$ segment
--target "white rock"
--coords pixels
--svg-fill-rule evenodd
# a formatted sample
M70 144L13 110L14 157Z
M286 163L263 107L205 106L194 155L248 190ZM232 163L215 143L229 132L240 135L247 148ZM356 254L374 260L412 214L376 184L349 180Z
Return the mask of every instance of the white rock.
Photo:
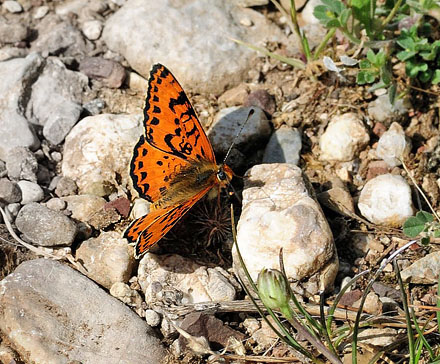
M38 202L44 199L44 193L42 188L36 183L24 180L22 180L18 182L18 186L20 187L22 193L22 197L21 204L25 205L26 204L33 202Z
M207 268L178 255L156 255L148 252L142 259L139 264L138 273L138 280L145 294L145 301L149 304L153 303L159 299L164 298L171 293L183 303L192 303L212 301L227 301L234 300L236 292L234 286L231 282L233 279L226 271L219 267L213 268Z
M5 1L4 1L3 5L2 5L4 9L11 13L19 13L23 11L21 4L16 1L11 0L7 0Z
M154 327L159 326L159 325L161 322L161 318L159 314L156 311L149 309L145 311L145 319L149 326Z
M148 91L148 80L138 74L134 72L128 72L128 77L127 75L126 81L128 85L129 88L136 91L146 92L147 89Z
M36 19L40 19L44 17L49 11L49 7L45 5L44 5L37 8L36 9L33 16L35 20Z
M107 19L103 33L103 38L107 46L113 51L123 55L133 69L147 79L152 63L159 62L165 63L185 88L196 92L220 94L226 88L238 84L245 76L256 53L230 40L229 38L240 39L258 45L270 39L274 41L285 40L285 36L259 12L234 6L229 1L215 0L186 1L182 0L129 0L115 13ZM248 17L254 25L251 27L241 26L240 21L244 16ZM182 19L192 20L182 23ZM192 51L187 51L190 43Z
M431 253L420 259L415 262L408 267L402 270L402 279L406 282L410 282L416 284L437 284L439 277L439 271L438 267L440 266L440 251L436 251Z
M85 36L90 40L98 40L101 35L103 29L103 25L101 21L97 20L91 20L83 23L82 27L82 31Z
M138 291L132 289L126 284L122 282L115 282L110 289L110 293L112 296L117 298L126 304L132 307L135 307L137 312L139 313L141 312L142 304L143 300Z
M131 276L135 261L130 248L125 239L124 240L118 232L111 231L102 233L96 238L91 238L83 242L76 252L76 258L81 261L87 271L87 275L96 282L109 289L115 282L127 282Z
M383 347L391 344L395 342L396 337L398 333L396 329L390 328L371 328L363 330L359 333L359 341L366 345L371 345L377 347Z
M74 127L66 138L62 168L62 174L75 180L81 193L89 193L102 196L110 193L109 186L116 188L121 185L126 186L130 183L128 171L133 149L142 132L141 115L119 115L103 114L84 118ZM121 175L121 184L115 180L115 174Z
M385 174L375 177L366 183L360 195L358 205L359 209L363 216L373 223L381 225L400 226L408 217L412 216L414 211L411 198L411 190L405 179L401 176L389 174Z
M401 160L406 157L409 153L411 149L411 143L410 139L406 137L405 133L401 125L395 122L394 122L386 132L379 139L376 151L376 155L381 158L391 167L393 167L401 165Z
M150 203L144 199L140 198L136 198L133 203L130 215L133 219L136 219L141 217L149 213L150 211L150 207L151 203Z
M243 193L243 207L238 226L237 239L239 247L245 263L253 279L256 280L259 272L264 268L279 268L279 250L283 247L284 263L288 277L301 281L304 277L311 277L304 287L313 294L320 289L331 287L338 270L338 263L332 234L324 215L319 205L309 194L300 169L290 164L266 164L255 166L246 173L245 186ZM234 246L233 252L234 268L236 272L241 270L236 251Z
M345 161L351 161L359 151L363 147L369 142L369 136L367 131L362 122L356 114L352 113L348 113L340 115L334 116L330 122L326 130L322 135L320 139L319 144L322 153L320 157L324 160Z

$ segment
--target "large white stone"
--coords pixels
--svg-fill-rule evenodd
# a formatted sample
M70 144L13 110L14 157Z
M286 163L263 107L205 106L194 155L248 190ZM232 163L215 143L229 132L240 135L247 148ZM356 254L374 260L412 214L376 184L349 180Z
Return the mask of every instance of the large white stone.
M413 206L411 198L411 190L408 184L404 178L398 175L386 174L375 177L366 183L360 195L358 205L359 209L363 216L371 222L381 225L398 226L402 225L407 218L413 215Z
M351 161L355 156L369 141L369 135L364 125L357 115L353 113L347 113L340 115L334 116L327 127L326 131L322 135L320 139L319 144L321 151L321 159L331 161Z
M312 295L321 289L331 288L338 269L338 262L331 230L319 205L310 195L300 169L296 166L288 164L264 164L254 166L245 174L245 188L243 192L243 207L238 226L237 239L240 251L248 270L255 281L262 268L274 268L279 269L279 251L283 247L284 263L287 275L296 280L301 280L308 277L308 282L304 286ZM233 255L236 272L241 270L234 247Z
M150 68L153 63L160 62L167 66L186 89L202 93L209 92L220 94L225 88L238 84L248 72L252 60L257 56L255 52L234 42L230 38L240 39L260 46L266 40L278 41L286 39L280 29L269 23L263 14L253 10L233 6L231 2L220 0L201 0L197 1L175 0L129 0L114 14L107 20L102 37L110 49L123 55L133 69L146 78L148 78ZM244 17L254 25L249 27L240 25Z
M82 119L71 131L66 138L62 168L63 175L72 178L77 183L80 193L86 194L105 195L122 185L123 186L129 185L129 166L134 146L137 142L142 132L141 115L119 115L103 114ZM121 181L117 181L117 176L121 176Z

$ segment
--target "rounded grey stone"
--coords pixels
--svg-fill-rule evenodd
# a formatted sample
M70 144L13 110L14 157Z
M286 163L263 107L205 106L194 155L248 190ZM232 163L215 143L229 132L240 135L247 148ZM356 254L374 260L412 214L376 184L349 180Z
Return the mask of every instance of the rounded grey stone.
M7 204L18 202L20 202L22 198L22 193L16 183L12 182L8 179L7 178L3 178L1 179L0 180L0 202L9 203Z
M8 174L9 178L19 180L26 180L36 182L37 178L36 174L38 170L38 163L36 158L32 152L28 148L24 147L16 147L10 150L6 158L6 167Z
M266 147L263 159L263 163L289 163L297 165L299 161L301 148L302 149L301 134L297 129L284 125L273 133Z
M17 229L28 239L34 244L42 246L54 246L65 245L70 246L73 242L77 232L76 224L68 217L61 213L50 209L43 205L36 203L31 203L24 206L20 211L15 222Z
M68 177L66 177L62 176L59 180L56 186L55 193L56 195L60 197L74 195L78 192L78 188L74 180Z
M52 198L46 202L46 206L51 209L56 211L60 211L65 209L67 205L67 202L59 198Z
M122 364L157 364L166 361L166 352L150 326L128 307L107 293L88 278L66 265L55 261L44 259L36 259L23 263L0 283L0 330L12 343L20 355L30 363L71 363L75 362L99 364L117 363Z
M36 183L24 180L22 180L18 182L18 185L21 191L22 197L21 202L24 206L25 205L32 202L38 202L44 199L44 192L42 188Z

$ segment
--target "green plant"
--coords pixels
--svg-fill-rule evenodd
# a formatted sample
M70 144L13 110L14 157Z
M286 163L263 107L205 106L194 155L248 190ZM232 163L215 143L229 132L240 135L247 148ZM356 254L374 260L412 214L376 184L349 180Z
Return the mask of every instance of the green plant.
M421 82L426 83L430 82L436 84L440 82L440 40L430 41L427 36L421 35L431 33L431 28L430 24L424 24L423 27L418 27L414 24L409 30L403 29L400 36L397 39L397 44L403 49L396 54L397 58L405 63L406 74L413 79L418 78Z
M440 238L440 223L434 219L434 215L424 211L418 211L416 216L410 217L404 222L403 229L404 234L411 238L414 238L420 236L421 238L421 243L425 245L429 243L433 238Z

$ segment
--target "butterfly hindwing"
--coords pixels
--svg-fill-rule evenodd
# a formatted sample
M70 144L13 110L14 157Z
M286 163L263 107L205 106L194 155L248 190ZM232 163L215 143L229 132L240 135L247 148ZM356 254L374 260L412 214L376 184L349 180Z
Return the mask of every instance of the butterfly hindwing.
M209 186L191 198L186 202L152 211L148 214L140 218L133 221L124 233L124 237L131 243L136 243L135 250L135 256L138 257L146 252L172 228L188 210L208 192L213 186Z
M164 152L180 158L184 160L207 160L211 162L215 162L215 157L210 143L197 117L193 108L181 86L168 69L164 66L160 64L156 64L151 70L149 82L149 87L145 103L144 116L146 141L156 148Z

